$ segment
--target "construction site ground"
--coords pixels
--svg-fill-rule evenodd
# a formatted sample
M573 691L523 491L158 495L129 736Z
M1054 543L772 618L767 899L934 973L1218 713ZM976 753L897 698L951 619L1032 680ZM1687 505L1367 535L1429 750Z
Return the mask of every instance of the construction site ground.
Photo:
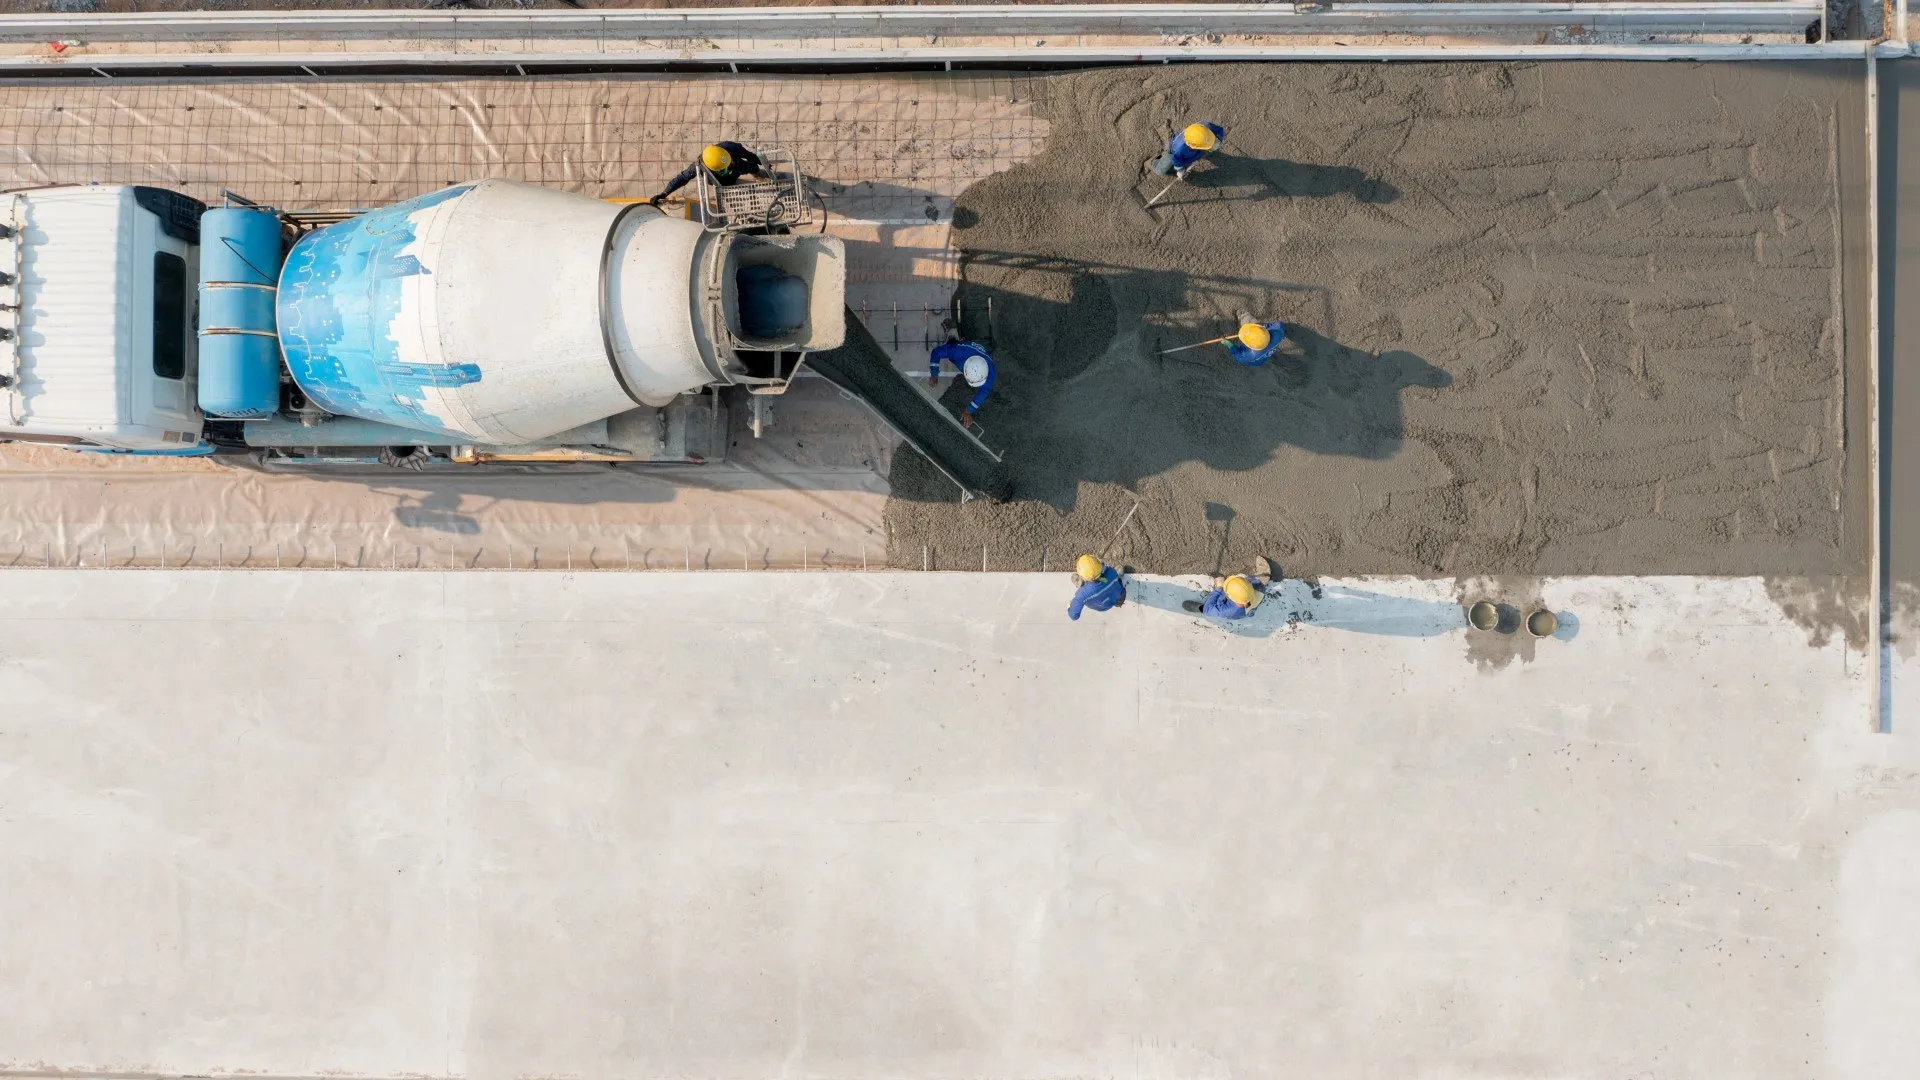
M1012 503L968 503L859 409L819 386L775 405L774 441L739 440L732 464L703 472L575 470L557 475L258 477L207 463L91 461L50 470L47 451L8 450L0 467L0 557L16 563L327 565L441 559L428 565L624 564L631 551L680 550L682 565L802 567L821 557L914 569L1040 569L1107 542L1136 499L1142 507L1110 550L1143 570L1192 573L1270 553L1296 574L1763 573L1833 578L1865 568L1864 440L1846 438L1846 387L1865 384L1864 86L1858 65L1563 64L1148 67L1053 76L663 77L498 80L35 84L0 87L0 128L15 151L0 178L12 183L153 182L212 199L225 187L282 207L371 206L481 175L503 175L614 198L649 194L705 141L726 135L793 149L817 177L835 230L852 239L850 302L903 371L918 370L956 291L961 330L994 346L1002 376L978 428L1017 474ZM1141 166L1177 116L1212 114L1230 129L1227 150L1153 211ZM1226 332L1242 310L1288 321L1290 343L1266 369L1236 369L1219 348L1158 357L1156 351ZM754 489L755 495L706 503L703 490Z
M1113 69L1047 77L631 78L0 85L7 185L96 181L235 191L292 208L373 205L487 174L615 197L644 196L712 137L786 143L811 165L851 253L853 305L897 368L916 370L956 289L961 327L994 346L1003 378L979 425L1018 473L1012 502L965 503L823 379L796 384L756 442L739 415L727 466L308 475L5 449L0 455L0 1075L234 1077L490 1080L536 1077L1152 1078L1901 1077L1920 1060L1920 740L1920 337L1911 330L1920 271L1920 79L1882 63L1869 115L1863 65L1492 64ZM1229 127L1227 150L1158 209L1141 168L1172 122L1203 111ZM1182 608L1258 551L1288 571L1251 620L1223 625ZM1068 557L1105 548L1139 569L1124 607L1067 621ZM1288 319L1291 342L1265 369L1236 368L1221 352L1156 353L1228 331L1242 308ZM1501 629L1469 630L1465 604L1498 602ZM1554 614L1546 637L1518 628L1532 610Z

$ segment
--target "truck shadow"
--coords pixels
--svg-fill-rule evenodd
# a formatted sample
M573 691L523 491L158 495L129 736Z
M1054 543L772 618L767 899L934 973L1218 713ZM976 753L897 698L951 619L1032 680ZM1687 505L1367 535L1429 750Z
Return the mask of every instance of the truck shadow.
M1071 261L971 252L955 307L961 334L988 346L998 362L997 385L978 417L1013 472L1015 498L1039 500L1070 512L1081 482L1113 483L1129 487L1189 460L1223 470L1251 470L1270 461L1276 448L1290 446L1316 454L1383 460L1398 452L1405 438L1402 395L1450 387L1451 375L1407 350L1372 352L1343 343L1331 335L1323 288L1295 283L1200 277L1184 271L1095 266ZM1279 354L1262 367L1241 367L1221 344L1163 353L1232 331L1238 312L1317 311L1318 327L1291 323ZM915 454L896 455L889 483L896 498L940 503L955 498L954 488ZM964 391L950 388L944 404L957 408Z
M1316 585L1300 580L1282 580L1269 588L1268 595L1250 618L1236 622L1213 619L1184 610L1183 601L1204 601L1212 587L1202 578L1187 582L1135 579L1128 581L1128 602L1172 613L1240 637L1265 638L1280 630L1303 626L1380 636L1426 638L1462 629L1467 626L1465 611L1456 603L1400 597L1337 584Z

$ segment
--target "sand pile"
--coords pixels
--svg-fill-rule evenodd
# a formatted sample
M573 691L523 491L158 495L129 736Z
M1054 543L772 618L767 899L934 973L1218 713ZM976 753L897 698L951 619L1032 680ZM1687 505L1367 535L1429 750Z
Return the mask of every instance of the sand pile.
M979 419L1018 476L1015 502L967 504L914 453L896 455L886 516L895 564L973 567L1062 568L1077 549L1100 550L1136 496L1143 505L1112 553L1142 569L1190 573L1271 553L1292 573L1827 573L1843 568L1843 320L1840 307L1842 136L1860 92L1857 68L1626 64L1304 65L1114 69L1052 78L1040 103L1052 136L1038 159L975 185L958 202L955 237L966 258L959 302L964 331L994 346L1002 383ZM1162 183L1140 171L1176 120L1213 118L1229 129L1225 151L1151 213L1142 203ZM1292 340L1267 368L1239 369L1216 347L1156 358L1157 350L1229 332L1241 310L1288 321Z

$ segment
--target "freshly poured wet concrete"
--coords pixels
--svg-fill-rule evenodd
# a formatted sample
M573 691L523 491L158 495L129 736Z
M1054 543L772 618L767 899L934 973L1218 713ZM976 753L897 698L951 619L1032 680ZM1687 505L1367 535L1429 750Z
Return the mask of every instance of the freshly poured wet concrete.
M1862 87L1857 66L1619 64L1297 65L1106 70L1047 79L1040 104L1052 136L1037 159L976 184L958 200L955 237L966 261L958 305L963 332L993 346L1001 380L980 425L1017 473L1014 501L968 503L913 453L895 456L886 518L895 565L1057 569L1082 549L1165 573L1237 568L1258 552L1280 559L1289 574L1843 574L1857 568L1863 465L1846 429L1847 370L1865 357L1855 242L1863 221ZM1176 121L1213 119L1229 129L1224 149L1150 211L1143 203L1165 183L1141 169ZM1218 345L1158 357L1159 351L1230 332L1242 311L1288 322L1288 343L1266 367L1239 368ZM1111 539L1136 497L1142 509Z

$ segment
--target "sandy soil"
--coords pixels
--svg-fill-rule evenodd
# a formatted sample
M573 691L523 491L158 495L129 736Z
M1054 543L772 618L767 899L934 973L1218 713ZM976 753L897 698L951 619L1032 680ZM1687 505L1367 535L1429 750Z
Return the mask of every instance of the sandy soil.
M1017 502L961 505L915 454L896 455L886 519L897 565L979 566L1061 568L1076 550L1100 550L1137 496L1141 507L1112 553L1142 569L1192 573L1270 553L1292 574L1832 573L1849 564L1840 198L1843 132L1859 126L1857 69L1656 64L1300 66L1110 70L1051 78L1040 106L1053 131L1040 157L967 190L955 215L965 281L958 302L968 335L992 339L1002 387L980 416L987 435L1019 469ZM1162 184L1140 168L1178 119L1213 118L1229 129L1225 150L1152 212L1142 204ZM1216 346L1158 358L1156 351L1229 332L1241 310L1289 321L1291 342L1266 368L1240 369Z

